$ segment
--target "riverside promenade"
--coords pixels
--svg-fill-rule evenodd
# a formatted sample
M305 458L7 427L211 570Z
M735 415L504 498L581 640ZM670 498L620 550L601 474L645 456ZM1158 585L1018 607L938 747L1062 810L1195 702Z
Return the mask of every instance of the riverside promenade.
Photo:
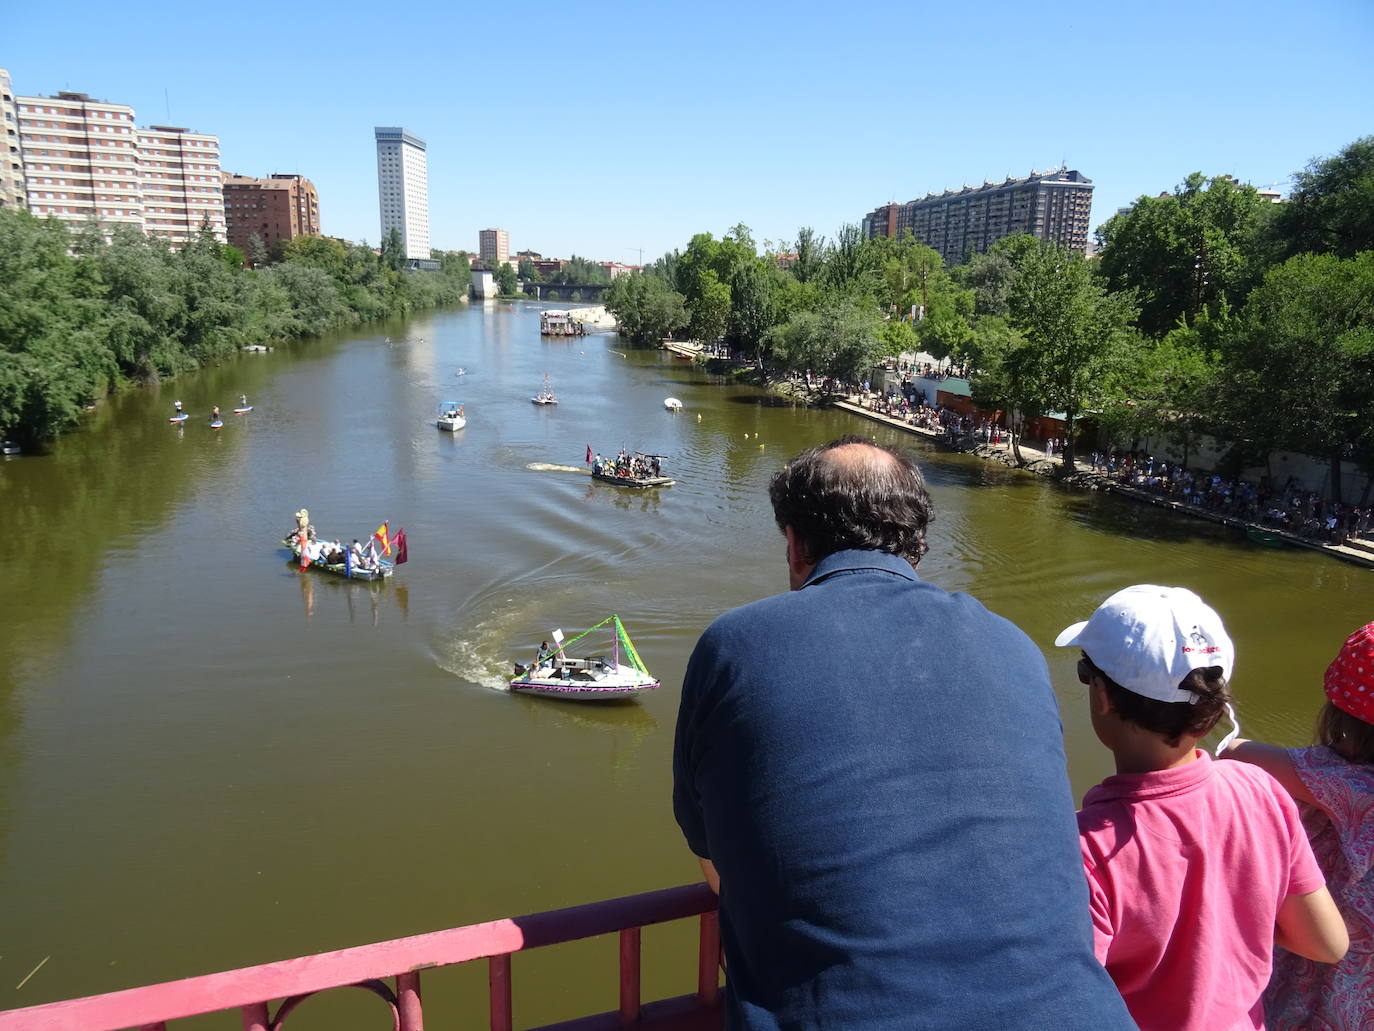
M1038 475L1060 477L1074 486L1111 492L1158 507L1169 509L1182 516L1210 521L1246 531L1255 530L1284 545L1300 547L1367 568L1374 568L1374 543L1357 539L1341 544L1324 543L1257 523L1183 503L1177 500L1122 483L1094 470L1087 463L1075 462L1075 473L1063 477L1062 461L1023 441L1019 446L1023 461L1019 466L1009 444L973 443L968 447L955 442L947 433L913 425L900 418L868 410L859 395L851 394L843 398L829 401L833 406L864 418L940 444L951 449L969 453ZM697 359L703 350L698 342L665 340L661 347L682 358Z
M1235 517L1184 504L1174 499L1122 483L1093 470L1089 464L1075 461L1075 473L1065 478L1074 485L1094 490L1105 490L1142 502L1169 509L1183 516L1210 521L1244 530L1254 529L1272 538L1280 539L1286 544L1320 552L1341 560L1368 568L1374 568L1374 544L1359 539L1340 545L1320 542ZM864 408L857 394L831 402L836 407L864 418L941 444L955 450L964 451L1039 475L1061 475L1062 463L1058 458L1049 457L1040 449L1023 442L1018 446L1025 464L1017 466L1009 444L976 443L971 447L958 446L947 433L913 425L901 419Z

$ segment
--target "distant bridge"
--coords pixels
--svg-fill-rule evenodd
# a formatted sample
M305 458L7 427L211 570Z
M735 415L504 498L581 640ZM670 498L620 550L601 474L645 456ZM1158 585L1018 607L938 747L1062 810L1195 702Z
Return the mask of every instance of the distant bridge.
M523 289L527 294L531 294L538 300L586 300L600 299L604 292L609 289L610 284L554 284L525 282Z

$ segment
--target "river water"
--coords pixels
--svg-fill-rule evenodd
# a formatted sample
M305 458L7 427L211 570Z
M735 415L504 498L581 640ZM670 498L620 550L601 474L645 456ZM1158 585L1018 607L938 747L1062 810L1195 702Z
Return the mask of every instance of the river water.
M246 356L164 387L131 391L103 406L46 454L0 462L0 576L7 587L0 641L0 1010L690 882L698 875L670 814L670 756L679 682L696 635L721 610L786 588L785 550L766 503L767 477L798 450L848 431L917 451L938 506L923 577L970 593L1023 627L1046 651L1063 709L1071 776L1078 795L1111 770L1089 727L1071 650L1053 650L1052 637L1118 587L1139 581L1189 585L1220 609L1239 647L1235 686L1246 736L1304 744L1320 700L1320 674L1348 631L1374 616L1371 572L1309 553L1262 550L1231 531L1108 496L1069 491L838 412L796 409L657 352L627 351L614 335L541 339L536 306L486 304ZM508 694L504 686L513 658L527 658L556 625L570 634L618 611L662 689L629 704L593 708ZM517 1021L525 1025L616 1006L614 939L516 959ZM324 537L364 538L384 520L408 533L411 561L383 586L294 570L278 543L303 505ZM583 463L586 447L662 452L675 487L638 494L590 481ZM646 998L689 992L695 981L690 927L645 933ZM433 1026L465 1026L485 1013L484 968L425 975L426 1004ZM293 1016L292 1028L378 1026L372 1005L334 993ZM436 430L433 410L443 399L463 402L469 426L455 435ZM255 410L209 429L210 405L229 410L244 392ZM910 649L913 661L942 642L872 640L874 650ZM546 376L563 403L544 409L528 402ZM175 398L193 415L180 430L166 421ZM686 404L676 416L661 405L670 394Z

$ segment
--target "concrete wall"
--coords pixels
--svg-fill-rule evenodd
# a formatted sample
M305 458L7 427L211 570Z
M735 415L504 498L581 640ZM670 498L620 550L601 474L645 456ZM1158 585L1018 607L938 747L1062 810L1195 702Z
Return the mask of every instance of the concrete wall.
M498 293L498 289L491 271L485 270L472 270L471 279L473 296L478 299L494 299Z

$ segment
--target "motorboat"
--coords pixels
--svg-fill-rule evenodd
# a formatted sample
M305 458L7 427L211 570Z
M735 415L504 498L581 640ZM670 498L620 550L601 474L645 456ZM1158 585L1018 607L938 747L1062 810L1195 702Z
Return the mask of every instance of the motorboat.
M531 665L515 663L515 677L508 683L513 692L579 701L600 701L632 697L660 686L660 682L649 673L617 615L613 615L566 642L560 628L551 633L557 647L550 652L542 648ZM592 633L608 626L613 627L612 655L596 654L575 658L567 655L567 649Z
M674 397L668 397L663 402L665 409L675 412L683 410L683 403L678 399Z
M11 440L4 440L0 442L0 455L16 455L21 453L22 449L18 443Z
M437 415L437 426L440 430L455 431L463 429L466 425L466 421L463 405L455 401L445 401L439 405Z

